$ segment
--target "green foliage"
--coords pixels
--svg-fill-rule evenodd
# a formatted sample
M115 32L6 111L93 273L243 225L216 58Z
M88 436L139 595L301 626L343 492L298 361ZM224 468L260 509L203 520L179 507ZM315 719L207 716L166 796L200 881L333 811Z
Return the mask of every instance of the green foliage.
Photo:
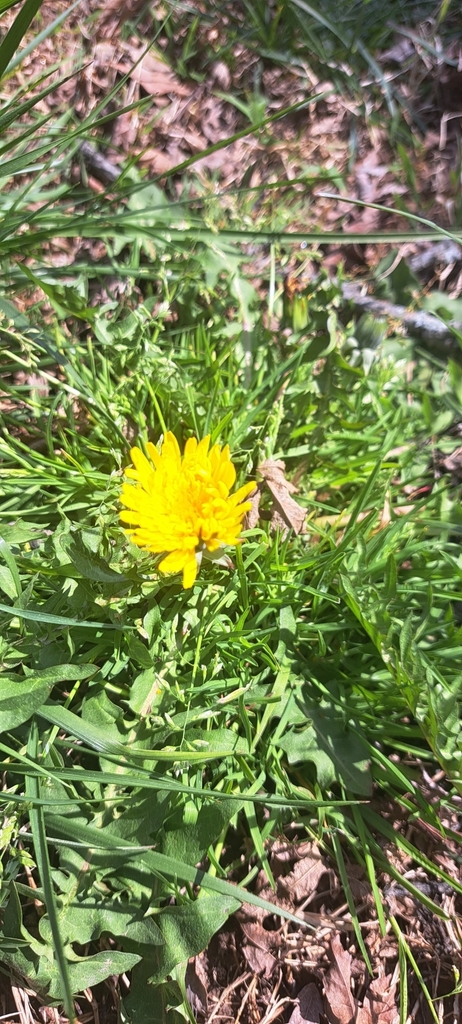
M109 97L79 125L69 111L53 120L36 118L35 104L50 91L44 79L35 98L16 96L0 111L3 145L0 246L6 295L0 298L1 411L0 610L3 851L1 959L39 997L64 1006L72 1020L72 995L113 975L132 970L132 987L123 1012L135 1024L186 1019L185 966L244 900L271 914L278 909L248 889L253 869L266 863L266 843L290 821L301 835L317 835L338 865L360 948L368 963L345 867L346 856L361 861L369 877L382 930L386 927L375 872L398 873L384 851L383 837L459 892L456 883L367 805L373 787L442 832L439 816L419 793L413 765L389 757L397 751L441 767L448 777L447 807L460 791L461 518L457 478L433 476L432 444L453 449L449 429L461 421L461 368L430 363L369 318L354 323L338 284L321 270L292 305L282 299L285 249L310 237L286 231L288 212L275 214L275 226L217 229L198 204L170 199L155 183L144 183L135 168L114 186L115 199L90 196L83 186L72 190L51 164L60 159L64 176L84 134L104 126ZM192 433L231 446L240 482L255 478L264 459L283 459L307 514L306 531L297 537L269 529L269 494L262 497L262 517L226 565L205 560L193 591L184 592L178 578L159 576L153 557L131 546L118 521L120 487L131 444L158 440L168 428L182 444ZM250 38L290 47L300 25L320 63L334 63L344 42L375 73L370 52L353 45L358 5L348 4L348 33L333 32L329 13L297 0L269 21L261 5L246 3ZM102 239L106 255L93 263L80 256L71 267L53 267L44 260L45 246L55 237ZM241 239L271 243L271 294L268 298L247 277ZM38 4L29 1L0 46L0 70L4 71ZM253 123L241 133L268 128L279 114L264 118L264 100L255 82L246 102L233 100ZM416 282L402 262L381 282L384 292L408 301ZM47 324L39 302L21 313L12 299L32 286L48 300ZM31 909L23 865L35 872L39 910ZM185 46L184 67L197 55L194 21ZM409 881L399 880L435 914L442 910ZM251 872L240 887L233 880L250 848ZM106 284L113 277L128 284L125 298L113 296ZM398 928L401 965L412 956ZM300 927L297 915L277 911Z
M210 292L209 327L194 324L195 313L183 307L190 327L154 320L147 302L131 309L95 310L92 330L69 341L56 324L54 335L6 322L3 360L11 406L4 417L3 454L2 655L6 671L1 709L9 807L15 807L25 777L27 800L42 817L54 853L50 863L56 918L71 989L137 964L127 1012L133 1020L148 1021L151 991L173 1021L181 1003L181 973L189 956L200 950L245 894L213 872L196 868L227 833L239 846L248 828L257 853L264 854L263 802L270 808L272 828L282 828L288 815L311 833L313 812L322 799L327 827L340 828L358 857L357 834L377 865L393 871L377 845L375 832L386 829L359 804L353 811L342 800L367 800L373 780L410 809L425 815L403 764L398 772L382 753L406 748L440 763L459 789L460 748L457 603L460 599L459 514L456 491L443 479L431 489L425 400L454 421L459 415L458 380L419 362L413 383L404 378L407 349L396 363L394 341L386 342L364 369L353 322L342 326L340 289L321 273L312 288L304 331L281 338L266 329L255 297L250 353L237 319L232 333L223 330L219 297ZM299 501L307 508L307 533L297 538L272 535L264 524L249 531L234 568L205 563L192 593L183 591L177 578L157 576L152 558L129 545L118 522L118 499L129 434L156 440L166 427L183 441L193 433L230 443L242 481L266 458L285 458L289 474L298 467ZM7 956L30 986L58 1001L63 992L53 959L52 913L49 903L27 956L21 944ZM8 939L24 938L16 860L9 860ZM37 753L22 748L33 715L38 724ZM403 481L426 493L403 507ZM115 937L119 951L97 951L103 935ZM14 361L25 369L26 385L15 383ZM32 855L39 858L37 825L31 829ZM344 856L335 838L331 853ZM425 869L442 876L429 861Z

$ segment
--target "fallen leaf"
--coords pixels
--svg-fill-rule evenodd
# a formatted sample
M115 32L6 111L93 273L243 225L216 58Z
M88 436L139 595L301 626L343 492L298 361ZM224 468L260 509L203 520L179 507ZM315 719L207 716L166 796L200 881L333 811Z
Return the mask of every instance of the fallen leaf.
M247 944L243 945L243 952L249 966L255 973L264 975L267 979L271 978L274 972L277 961L276 957L270 952L270 947L277 944L277 933L269 931L261 926L259 922L247 922L241 921L241 928L247 940Z
M186 973L186 983L188 999L196 1015L200 1012L203 1016L207 1014L208 1004L207 992L209 980L204 952L188 962Z
M396 983L392 984L392 974L373 980L364 999L362 1010L358 1018L358 1024L398 1024L399 1016L399 1010L396 1005ZM364 1014L363 1011L367 1013L367 1018Z
M177 150L174 152L167 152L157 148L148 148L141 156L140 161L144 164L148 163L153 174L161 175L170 170L187 157L187 153Z
M281 460L267 460L259 466L258 470L270 492L273 500L273 511L271 517L271 522L274 528L280 527L286 534L290 528L297 535L303 532L306 515L306 510L299 505L290 495L298 490L285 476L285 463Z
M302 844L307 847L307 852L295 863L292 871L284 877L279 877L279 884L283 889L292 894L294 901L300 902L312 894L316 889L322 875L326 873L326 869L319 851L312 843Z
M246 514L244 520L244 529L253 529L258 523L260 516L259 508L261 499L261 490L257 486L254 491L252 491L248 498L251 503L251 508Z
M105 0L105 4L100 13L101 15L98 22L98 31L103 37L112 38L119 30L121 25L133 18L143 6L144 0Z
M313 983L309 983L302 988L298 995L298 1005L294 1009L289 1020L289 1024L320 1024L321 1016L323 1012L323 1002L317 986Z
M114 149L126 152L131 152L136 141L139 128L139 119L137 111L136 110L126 111L115 118L113 126L111 142Z
M351 991L351 956L342 946L340 936L337 934L332 937L329 955L331 962L331 966L324 979L324 988L329 1010L329 1018L332 1024L351 1024L355 1020L357 1011L356 1002Z
M134 65L129 72L130 78L137 83L149 94L155 96L163 96L173 94L177 96L190 96L190 88L184 85L165 62L151 53L145 53L141 60L142 49L132 46L127 48L128 53ZM127 69L120 66L119 70L125 73Z
M270 979L274 974L275 969L277 965L277 959L268 951L264 951L251 945L245 945L241 948L248 965L254 974L263 975L266 979Z

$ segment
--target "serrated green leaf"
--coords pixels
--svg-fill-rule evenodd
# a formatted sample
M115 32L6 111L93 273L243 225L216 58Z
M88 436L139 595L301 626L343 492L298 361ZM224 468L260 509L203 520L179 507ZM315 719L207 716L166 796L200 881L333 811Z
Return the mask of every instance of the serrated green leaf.
M306 926L304 921L283 908L278 907L246 890L216 877L207 872L159 853L153 850L141 852L135 845L125 841L125 859L129 856L130 847L134 846L134 855L140 864L149 871L162 875L168 878L199 885L206 890L232 899L250 903L267 911L295 922L299 926ZM120 849L120 840L110 834L107 829L99 829L55 815L46 815L50 832L67 840L72 839L83 844L87 850L103 850L110 854Z
M125 583L125 577L112 569L101 557L88 549L84 544L78 533L68 533L59 535L59 543L77 570L85 578L96 582L118 584Z

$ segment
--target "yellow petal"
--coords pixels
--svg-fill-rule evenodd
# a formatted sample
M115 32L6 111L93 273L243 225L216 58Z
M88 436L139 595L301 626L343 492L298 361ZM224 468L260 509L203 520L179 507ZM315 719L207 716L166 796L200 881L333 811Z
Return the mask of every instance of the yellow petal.
M178 470L180 469L181 457L179 446L176 438L172 432L167 432L163 440L161 457L173 463Z
M183 569L183 585L184 589L188 589L192 587L196 578L198 570L198 564L195 553L190 556Z
M184 452L184 458L192 456L196 452L198 445L197 439L194 437L190 437L186 442Z
M184 550L175 550L169 554L160 562L158 567L160 571L167 573L176 573L182 571L191 556L190 551Z
M234 494L230 495L228 500L230 505L230 510L241 502L253 491L256 489L256 484L253 482L249 482L237 490Z
M160 465L161 457L156 447L152 442L148 442L146 446L148 454L153 463L156 468Z
M197 455L200 456L207 454L209 447L210 439L210 435L206 435L197 445Z
M229 494L236 480L236 472L230 457L229 446L211 445L209 434L199 441L194 437L186 441L183 457L173 432L165 434L160 452L150 441L146 446L147 458L138 446L131 450L133 469L129 466L121 492L121 521L128 526L126 533L138 547L163 556L159 566L160 572L173 573L183 572L183 586L190 589L195 581L200 563L199 541L213 555L224 544L237 544L242 527L242 520L251 503L245 500L256 485L250 481L233 494Z

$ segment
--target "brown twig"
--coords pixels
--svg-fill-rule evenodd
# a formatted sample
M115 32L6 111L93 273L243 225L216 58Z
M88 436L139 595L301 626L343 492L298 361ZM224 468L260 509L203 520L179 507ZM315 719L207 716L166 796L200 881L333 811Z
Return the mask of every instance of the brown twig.
M436 354L452 357L460 357L461 351L453 331L462 332L462 323L456 321L444 322L431 313L424 311L418 311L410 312L406 307L363 294L361 288L353 282L345 282L342 286L342 293L345 299L352 302L357 312L368 312L382 318L388 318L400 322L407 334L414 336ZM442 306L445 300L442 296Z

